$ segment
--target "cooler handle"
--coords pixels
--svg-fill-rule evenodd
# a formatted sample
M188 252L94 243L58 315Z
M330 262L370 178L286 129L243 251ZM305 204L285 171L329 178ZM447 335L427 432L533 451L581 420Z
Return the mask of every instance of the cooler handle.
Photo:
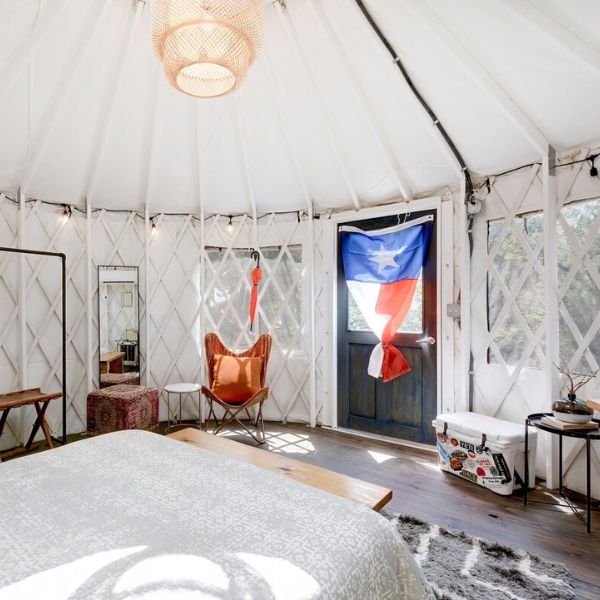
M478 453L483 453L486 449L485 447L487 438L485 432L482 436L481 444L475 448Z

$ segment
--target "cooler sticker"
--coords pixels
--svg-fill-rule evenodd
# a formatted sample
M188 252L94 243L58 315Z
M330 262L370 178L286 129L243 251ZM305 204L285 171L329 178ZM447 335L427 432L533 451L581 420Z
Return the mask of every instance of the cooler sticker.
M493 452L492 457L494 461L496 469L497 469L500 475L504 480L502 483L509 483L512 479L511 475L508 469L506 461L501 453L495 454Z
M463 462L467 459L467 455L464 451L460 450L455 450L452 454L450 461L450 465L452 469L456 471L460 471L463 467Z
M452 446L458 446L459 444L458 440L454 438L451 438L450 443L451 441Z
M463 442L465 441L460 441L460 447L472 452L474 451L474 445L469 443Z
M468 455L471 459L477 458L475 457L477 456L475 452L471 451L470 452L469 450Z
M492 463L489 459L485 458L480 458L475 461L477 465L483 468L488 468L492 467Z
M463 470L458 473L458 475L474 483L477 483L477 475L467 470Z
M442 458L445 462L449 462L450 460L450 455L444 446L444 445L438 442L437 445L438 450Z
M481 467L477 467L476 472L479 477L485 477L486 475L486 471Z

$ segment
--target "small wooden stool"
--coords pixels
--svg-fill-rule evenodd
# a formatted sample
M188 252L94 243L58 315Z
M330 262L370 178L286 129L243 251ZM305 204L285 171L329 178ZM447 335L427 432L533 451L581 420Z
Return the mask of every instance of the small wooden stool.
M35 406L37 417L28 440L25 446L26 451L30 449L34 439L40 427L48 444L49 448L54 448L50 431L45 416L46 411L50 401L62 397L62 392L46 393L41 392L40 388L29 389L0 395L0 436L1 436L8 417L9 412L13 409L32 404Z

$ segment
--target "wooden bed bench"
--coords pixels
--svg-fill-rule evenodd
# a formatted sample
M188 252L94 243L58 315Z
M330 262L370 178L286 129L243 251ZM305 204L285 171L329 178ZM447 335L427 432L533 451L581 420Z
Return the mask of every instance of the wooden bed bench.
M376 511L380 510L392 499L392 491L383 487L296 460L281 454L277 454L238 442L193 429L187 428L166 436L172 439L180 441L275 472L305 484L333 494L353 500L363 504Z

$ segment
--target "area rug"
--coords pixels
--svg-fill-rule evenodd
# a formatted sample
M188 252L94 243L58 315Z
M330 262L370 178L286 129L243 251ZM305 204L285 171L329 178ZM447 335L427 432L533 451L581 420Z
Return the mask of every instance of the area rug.
M467 535L464 531L450 530L407 516L383 510L383 515L394 523L421 568L435 598L442 600L570 600L577 599L571 575L565 566L545 561L527 552Z

